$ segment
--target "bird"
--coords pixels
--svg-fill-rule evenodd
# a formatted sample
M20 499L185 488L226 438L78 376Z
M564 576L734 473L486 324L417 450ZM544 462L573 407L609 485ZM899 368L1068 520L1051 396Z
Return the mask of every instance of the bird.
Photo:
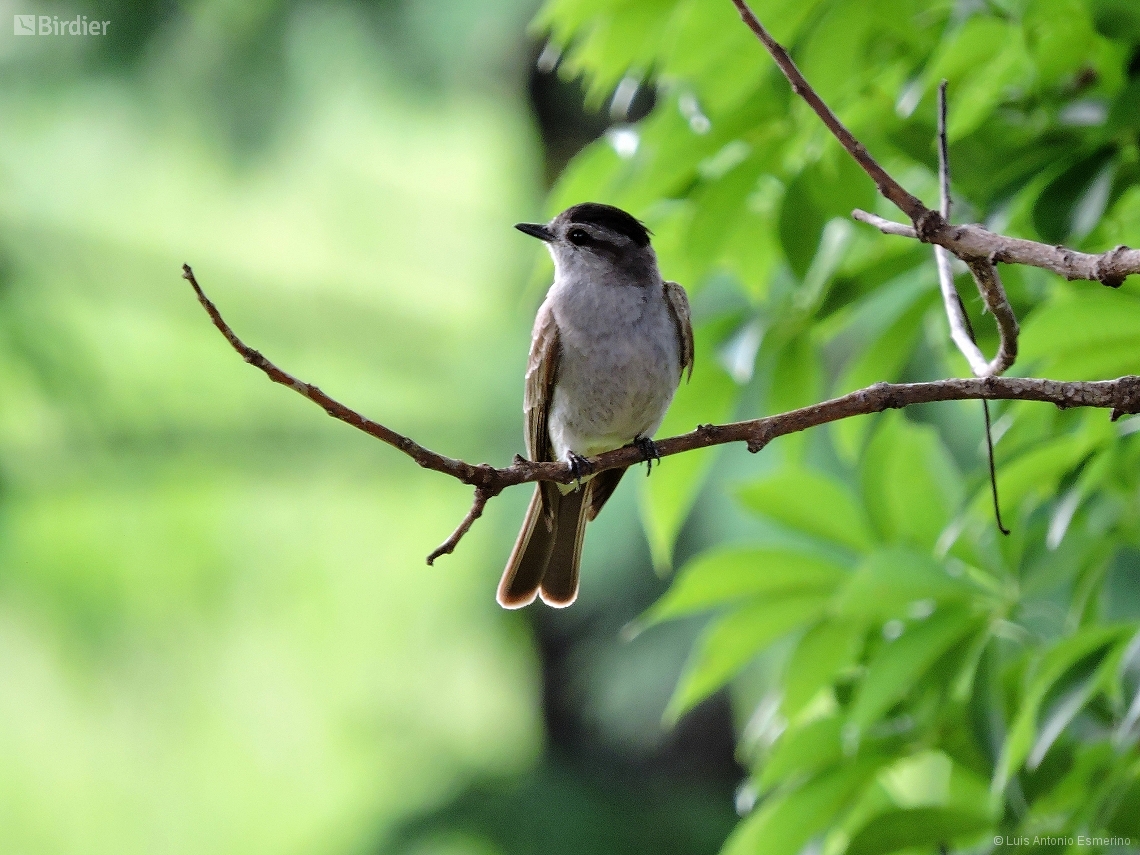
M685 372L692 374L694 347L690 308L684 287L662 278L646 225L629 213L606 203L586 202L567 208L546 224L518 223L516 229L545 243L554 261L554 281L536 315L524 383L525 446L530 460L569 463L576 480L566 485L539 481L497 590L497 602L506 609L518 609L539 599L558 609L573 604L578 594L580 560L586 523L595 519L620 482L624 467L591 473L586 458L627 445L639 445L648 467L658 455L653 440Z

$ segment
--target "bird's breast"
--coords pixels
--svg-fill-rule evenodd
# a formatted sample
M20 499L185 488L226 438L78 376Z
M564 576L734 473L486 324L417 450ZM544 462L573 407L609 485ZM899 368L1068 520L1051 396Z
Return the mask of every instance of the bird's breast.
M629 286L609 286L604 289L585 289L556 308L561 353L548 425L554 450L563 459L569 450L584 456L619 447L643 436L651 436L659 426L680 380L680 348L675 324L662 291Z

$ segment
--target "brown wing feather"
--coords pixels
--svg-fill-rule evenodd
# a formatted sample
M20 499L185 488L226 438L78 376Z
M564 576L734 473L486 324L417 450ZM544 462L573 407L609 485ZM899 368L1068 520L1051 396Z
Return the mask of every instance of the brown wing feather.
M664 292L677 329L681 351L681 373L684 374L687 368L689 379L691 379L694 359L694 343L690 309L685 290L680 284L666 280L664 284Z
M548 430L548 418L560 357L560 345L558 328L549 302L544 302L538 312L532 334L532 340L525 379L524 406L527 452L531 461L552 461L553 457ZM554 501L546 501L544 509L548 527L553 526L553 513L558 503ZM540 487L545 498L558 490L552 482L541 482Z

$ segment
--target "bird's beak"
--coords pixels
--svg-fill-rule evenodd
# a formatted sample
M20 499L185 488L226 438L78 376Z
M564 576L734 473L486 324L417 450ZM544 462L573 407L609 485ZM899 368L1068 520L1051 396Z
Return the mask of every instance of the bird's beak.
M524 233L545 242L554 242L555 236L551 230L545 225L541 224L523 223L515 224L515 228Z

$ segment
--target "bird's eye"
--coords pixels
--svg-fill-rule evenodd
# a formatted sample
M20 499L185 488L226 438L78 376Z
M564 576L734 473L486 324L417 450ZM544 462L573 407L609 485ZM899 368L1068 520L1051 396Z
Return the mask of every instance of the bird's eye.
M590 235L582 229L576 228L569 231L567 238L570 242L576 245L581 246L590 242Z

